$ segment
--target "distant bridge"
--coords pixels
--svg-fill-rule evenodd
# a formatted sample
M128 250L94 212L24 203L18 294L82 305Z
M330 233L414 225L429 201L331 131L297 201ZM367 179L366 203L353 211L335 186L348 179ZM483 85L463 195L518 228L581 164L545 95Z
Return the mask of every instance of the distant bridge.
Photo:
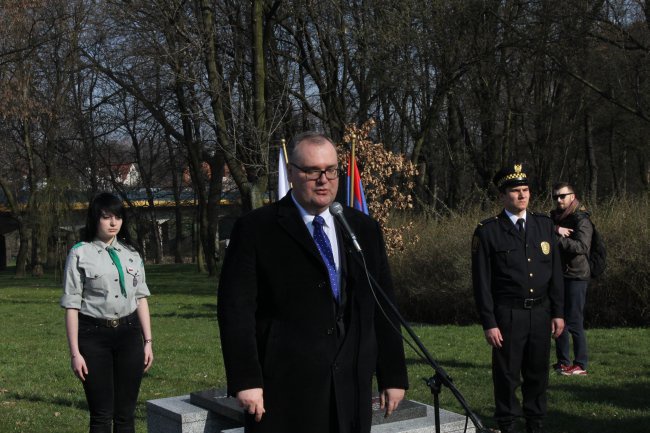
M17 238L18 222L12 217L4 196L0 194L0 270L6 267L7 259L15 255ZM176 202L170 190L160 190L154 190L154 198L153 202L156 214L156 219L163 234L164 244L169 241L169 237L175 235L172 228L167 225L168 221L175 218ZM238 193L228 193L223 195L220 201L219 232L221 239L228 239L235 220L240 215L241 203ZM65 220L59 223L59 230L78 233L85 223L88 201L79 195L75 197L70 197L70 202L67 206L70 211ZM134 209L139 213L146 213L150 211L149 201L144 190L128 192L128 199L125 203L128 209ZM192 193L185 192L180 197L179 204L185 221L194 221L197 204L196 199ZM23 197L20 202L20 206L27 207L27 199Z
M169 219L169 211L175 209L176 203L172 191L168 189L153 189L154 198L153 203L159 219ZM18 223L12 216L4 195L0 193L0 236L18 230ZM75 194L68 206L71 212L71 225L84 224L88 203L87 199L81 198L82 194ZM138 212L145 212L150 209L149 200L144 189L128 191L125 206ZM241 203L239 192L224 192L220 201L220 206L224 211L222 216L231 217L240 209ZM179 205L186 214L189 209L195 209L197 205L196 198L191 190L183 190L180 195ZM20 198L20 205L24 210L27 205L27 196Z

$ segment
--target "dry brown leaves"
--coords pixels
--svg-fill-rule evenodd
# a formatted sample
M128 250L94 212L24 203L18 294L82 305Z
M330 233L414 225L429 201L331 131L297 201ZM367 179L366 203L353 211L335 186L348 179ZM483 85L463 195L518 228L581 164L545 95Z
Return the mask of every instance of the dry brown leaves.
M417 174L416 167L401 154L396 154L385 149L382 143L375 143L369 138L370 132L375 127L375 122L372 118L360 126L350 124L346 126L343 143L338 144L339 162L346 171L352 142L355 146L355 155L359 168L369 210L371 216L379 222L384 234L387 252L390 255L403 250L406 245L417 243L419 239L413 232L413 222L409 222L398 227L389 227L388 223L392 210L407 210L413 207L411 192L414 186L414 179Z

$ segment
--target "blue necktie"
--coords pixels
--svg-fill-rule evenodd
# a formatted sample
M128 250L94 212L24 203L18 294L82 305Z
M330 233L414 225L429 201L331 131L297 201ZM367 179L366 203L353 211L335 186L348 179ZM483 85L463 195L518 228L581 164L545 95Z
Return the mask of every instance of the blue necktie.
M321 216L315 216L312 223L314 228L313 236L319 251L327 267L329 277L332 291L334 297L337 302L339 301L339 287L337 273L331 245L329 239L323 230L324 220Z

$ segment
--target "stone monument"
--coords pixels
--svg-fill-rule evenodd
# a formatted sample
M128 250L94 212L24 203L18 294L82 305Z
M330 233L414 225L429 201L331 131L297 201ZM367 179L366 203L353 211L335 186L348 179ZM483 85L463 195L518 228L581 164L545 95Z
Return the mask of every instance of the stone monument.
M210 389L186 395L147 401L147 415L148 433L243 433L243 410L235 399L227 396L224 389ZM403 400L390 417L385 418L379 406L379 397L374 397L373 402L372 424L371 433L435 433L434 410L431 406L410 400ZM473 425L462 415L440 409L441 432L448 433L475 432ZM309 430L307 425L305 432Z

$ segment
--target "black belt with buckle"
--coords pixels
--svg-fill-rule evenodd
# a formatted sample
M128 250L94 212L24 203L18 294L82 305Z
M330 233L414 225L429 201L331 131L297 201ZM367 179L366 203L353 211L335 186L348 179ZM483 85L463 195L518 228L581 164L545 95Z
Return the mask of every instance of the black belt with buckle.
M137 313L138 312L134 312L129 315L118 318L112 319L105 319L97 318L89 316L79 313L79 320L87 322L92 323L98 326L113 328L138 320Z
M537 306L541 305L547 300L546 296L535 298L514 298L500 299L495 301L497 305L506 306L511 308L522 309L531 309Z

